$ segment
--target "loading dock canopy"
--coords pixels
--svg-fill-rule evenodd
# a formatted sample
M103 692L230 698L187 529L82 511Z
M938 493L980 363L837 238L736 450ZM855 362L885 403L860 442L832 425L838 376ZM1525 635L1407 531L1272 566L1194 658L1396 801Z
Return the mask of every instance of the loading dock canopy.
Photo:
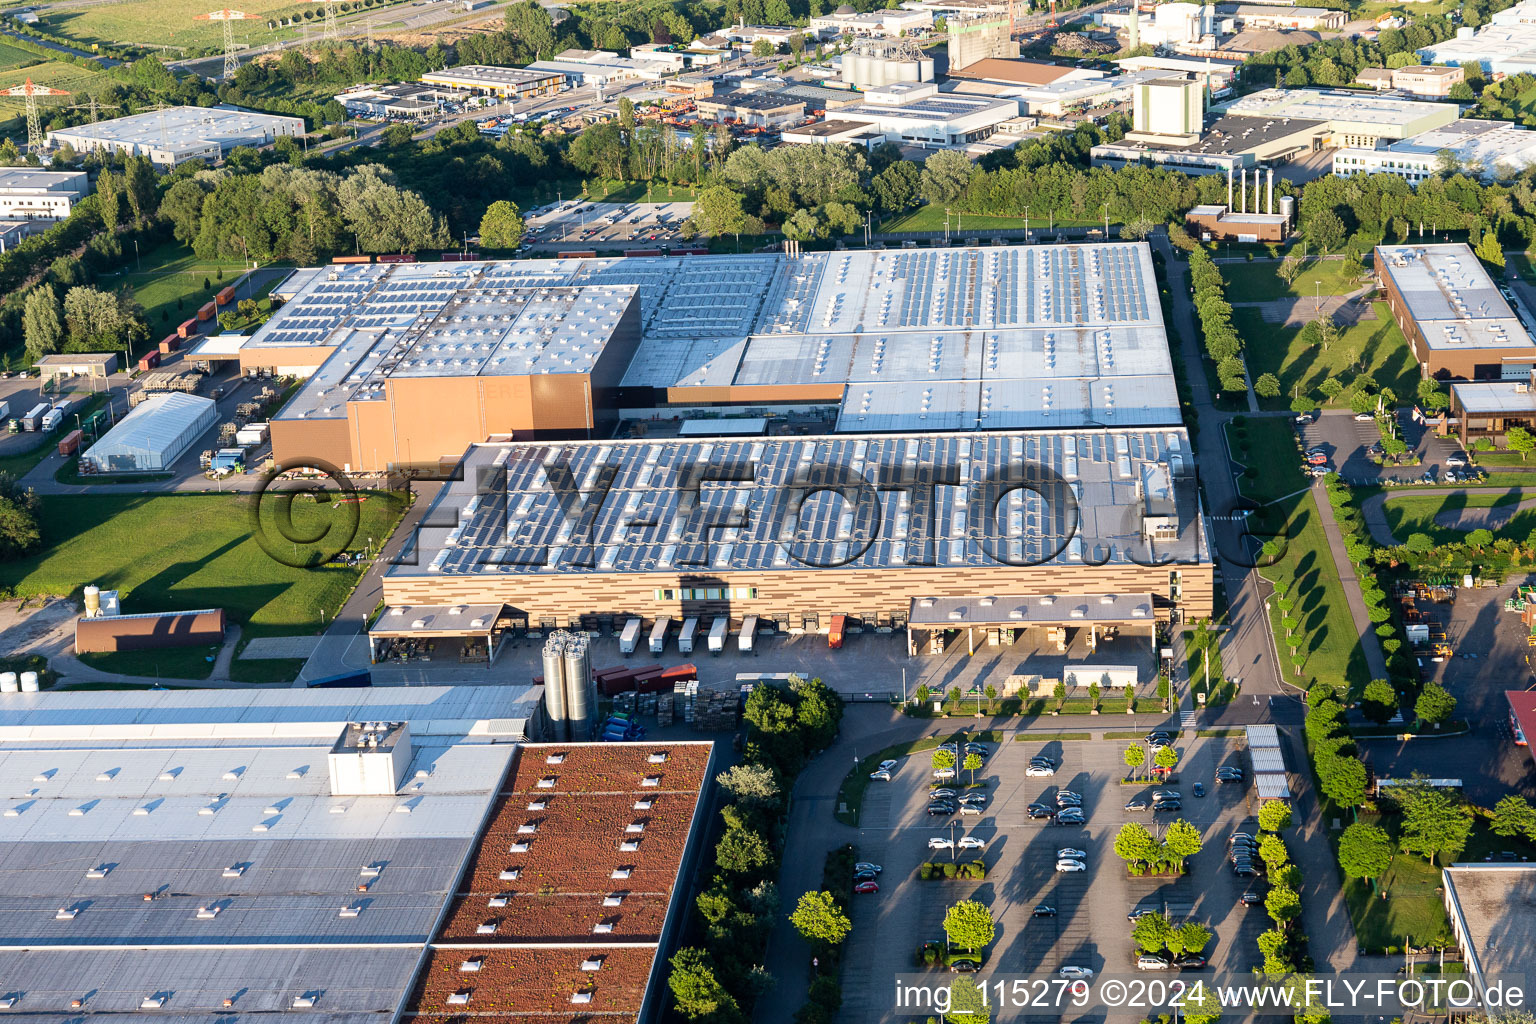
M424 638L489 637L505 610L505 604L477 604L473 605L413 605L387 606L369 631L371 637L388 638L416 637Z
M1289 789L1286 776L1282 773L1262 772L1256 772L1254 777L1258 798L1262 800L1276 799L1281 800L1289 800L1292 795Z
M908 623L912 629L960 629L968 627L1011 627L1107 624L1154 624L1153 599L1150 593L1124 594L980 596L952 598L915 598L911 601Z

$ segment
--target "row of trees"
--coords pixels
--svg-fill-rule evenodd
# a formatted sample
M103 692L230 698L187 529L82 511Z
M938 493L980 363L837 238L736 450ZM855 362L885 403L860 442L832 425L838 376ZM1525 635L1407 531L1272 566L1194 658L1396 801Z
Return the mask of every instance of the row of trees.
M1189 252L1189 268L1194 302L1207 355L1215 363L1221 390L1225 392L1245 392L1247 385L1247 370L1242 357L1243 343L1232 322L1232 307L1225 297L1225 282L1209 253L1201 247Z
M1133 875L1172 873L1181 875L1185 868L1184 860L1199 853L1204 846L1200 831L1182 818L1168 825L1160 841L1145 825L1133 821L1122 826L1115 839L1113 851L1127 863L1129 872Z
M672 957L669 984L678 1013L687 1020L712 1024L743 1024L751 1015L755 1001L772 983L762 963L766 942L780 908L774 879L781 854L789 785L813 753L825 747L836 733L842 712L840 700L818 679L806 681L791 677L789 689L759 686L749 696L743 716L750 729L741 764L720 775L718 781L731 800L720 812L724 827L715 849L715 875L696 901L696 926L701 943L681 949ZM820 914L814 903L795 908L801 922L829 937L847 932L834 916ZM823 984L812 1003L835 1015L836 1002ZM829 978L817 980L835 988L837 982ZM811 1023L831 1024L829 1018Z

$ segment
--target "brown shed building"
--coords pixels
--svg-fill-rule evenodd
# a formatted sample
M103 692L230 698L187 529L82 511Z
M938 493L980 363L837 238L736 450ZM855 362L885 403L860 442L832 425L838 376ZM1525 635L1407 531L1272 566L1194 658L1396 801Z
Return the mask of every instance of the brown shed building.
M108 616L77 619L74 647L77 653L128 651L222 643L226 618L221 608L191 611Z

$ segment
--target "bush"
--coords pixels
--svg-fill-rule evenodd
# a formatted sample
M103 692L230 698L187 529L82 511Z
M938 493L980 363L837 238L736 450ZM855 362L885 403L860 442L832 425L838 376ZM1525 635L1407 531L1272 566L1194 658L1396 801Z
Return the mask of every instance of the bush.
M947 862L942 865L943 876L947 879L952 879L956 877L958 869L958 865L952 862Z

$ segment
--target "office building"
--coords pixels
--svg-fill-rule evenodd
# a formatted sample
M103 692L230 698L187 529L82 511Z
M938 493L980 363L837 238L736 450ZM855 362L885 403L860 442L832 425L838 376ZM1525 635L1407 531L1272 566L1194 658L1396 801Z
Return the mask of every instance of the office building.
M47 171L24 167L0 167L0 220L13 221L51 222L66 218L77 201L90 192L88 173L81 171ZM39 228L47 228L44 222Z
M1524 975L1536 937L1536 865L1522 862L1477 862L1452 864L1442 870L1442 893L1452 933L1461 952L1465 971L1483 1005L1498 1005L1489 1000L1490 985Z
M888 141L923 149L962 149L971 143L988 138L1004 122L1016 117L1019 112L1018 104L1013 100L940 92L932 82L899 82L866 90L862 102L837 109L835 120L862 124Z
M1395 174L1414 183L1446 173L1463 173L1488 181L1511 179L1536 162L1536 132L1505 122L1476 119L1460 119L1444 126L1383 148L1348 148L1339 150L1334 156L1333 172L1341 177L1380 173Z
M217 163L235 147L266 147L282 137L299 137L306 131L302 118L248 111L225 106L205 107L180 106L47 131L47 146L51 151L67 146L79 153L104 151L124 156L147 156L158 169L169 169L190 161Z
M1384 245L1376 247L1374 264L1383 296L1425 376L1445 380L1492 381L1528 379L1536 364L1536 346L1498 288L1467 245L1459 244Z
M720 122L727 121L760 128L781 128L804 120L806 105L805 101L778 92L737 89L730 92L696 100L696 108L701 119L709 119Z
M564 86L565 78L560 72L480 65L466 65L423 74L421 82L441 87L455 93L491 97L501 100L522 101L554 95Z
M841 36L893 38L916 35L932 28L934 15L929 9L879 9L860 14L851 6L843 4L830 14L810 17L808 25L822 39L833 39Z
M1301 118L1269 118L1229 114L1211 120L1200 134L1193 136L1158 136L1148 132L1129 135L1118 142L1095 145L1091 151L1092 165L1113 168L1136 164L1161 167L1187 174L1233 174L1263 163L1282 162L1311 152L1322 147L1329 134L1328 122Z

